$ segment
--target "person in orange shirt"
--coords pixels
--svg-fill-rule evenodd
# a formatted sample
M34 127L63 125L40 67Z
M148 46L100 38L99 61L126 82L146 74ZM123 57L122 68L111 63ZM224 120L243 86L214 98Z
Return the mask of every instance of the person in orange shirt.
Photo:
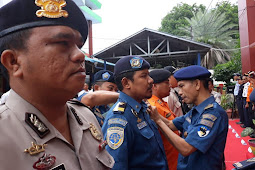
M171 74L168 70L162 69L158 69L154 70L149 73L151 77L154 81L152 89L152 96L151 98L147 100L151 106L156 106L158 112L165 118L169 120L173 120L176 116L169 108L167 102L163 101L162 97L163 98L169 95L170 89L169 78ZM160 132L162 139L167 159L168 163L168 166L170 170L176 170L177 168L178 155L178 151L172 146L163 134L164 133ZM174 132L179 135L179 134L178 130Z

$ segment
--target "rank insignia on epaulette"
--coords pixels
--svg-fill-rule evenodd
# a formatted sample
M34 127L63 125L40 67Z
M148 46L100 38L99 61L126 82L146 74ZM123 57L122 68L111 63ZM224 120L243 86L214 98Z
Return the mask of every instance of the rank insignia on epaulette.
M42 157L40 157L38 161L37 161L33 164L33 168L39 170L43 170L48 169L55 163L56 157L49 154L47 155L45 152Z
M169 113L166 114L166 118L170 117L171 115L170 111Z
M70 109L77 121L80 125L83 125L83 123L79 116L77 114L74 108L72 107L70 107Z
M208 105L203 109L205 110L213 107L213 104L210 104Z
M37 10L36 13L37 17L41 17L43 16L49 18L53 18L68 17L68 12L66 10L62 10L62 8L66 6L66 1L64 0L35 0L35 4L40 7L41 7L41 10Z
M40 153L40 152L44 152L45 150L45 146L48 144L44 144L40 145L36 144L33 142L32 141L32 145L29 149L25 149L24 151L25 153L29 153L30 155L34 155Z
M109 147L115 150L115 149L119 148L122 144L124 140L124 129L120 127L111 127L107 129L107 142Z
M90 125L89 129L92 135L96 140L101 141L102 139L102 137L100 133L97 129L94 124L90 123Z
M198 131L197 132L200 137L205 137L209 134L210 130L208 127L204 126L199 126Z
M42 138L47 135L50 131L42 121L34 114L30 113L26 113L25 116L25 121L37 134L40 138Z
M119 112L124 113L126 105L127 104L123 102L119 102L119 104L118 102L113 110L115 112Z

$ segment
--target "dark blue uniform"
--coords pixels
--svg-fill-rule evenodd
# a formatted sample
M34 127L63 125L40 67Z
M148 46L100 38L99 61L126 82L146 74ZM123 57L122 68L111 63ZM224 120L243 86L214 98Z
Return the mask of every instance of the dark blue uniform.
M184 140L197 149L197 150L190 155L185 157L179 154L177 169L199 169L214 170L222 168L224 148L225 148L226 139L228 128L228 118L226 112L215 101L213 95L197 106L193 107L187 114L181 117L175 118L173 121L174 125L182 132Z
M124 93L120 91L120 95L118 100L112 108L108 112L106 119L102 128L104 134L104 138L107 140L108 144L106 147L107 151L113 156L115 161L114 170L136 169L157 170L164 170L168 169L167 161L165 155L162 141L156 125L150 118L146 112L147 106L144 102L140 103Z

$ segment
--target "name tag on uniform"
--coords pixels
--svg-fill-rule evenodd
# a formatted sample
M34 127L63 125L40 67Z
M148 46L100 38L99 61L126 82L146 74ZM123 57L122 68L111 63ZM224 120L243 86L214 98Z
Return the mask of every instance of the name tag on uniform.
M144 121L138 124L137 125L138 129L141 129L147 126L147 123Z
M54 167L51 169L49 170L66 170L64 164L63 163L59 165L55 167Z

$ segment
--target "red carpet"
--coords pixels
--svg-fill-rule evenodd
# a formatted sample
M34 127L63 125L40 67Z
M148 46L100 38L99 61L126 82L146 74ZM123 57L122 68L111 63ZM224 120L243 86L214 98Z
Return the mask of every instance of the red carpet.
M249 137L241 137L241 132L242 132L244 128L241 128L240 125L236 124L236 122L239 122L239 119L233 119L235 120L229 119L229 129L226 143L225 152L225 158L226 168L227 170L231 170L234 168L232 164L236 162L242 161L250 158L253 157L253 154L248 152L249 145L248 143L248 139L252 139L248 136Z

